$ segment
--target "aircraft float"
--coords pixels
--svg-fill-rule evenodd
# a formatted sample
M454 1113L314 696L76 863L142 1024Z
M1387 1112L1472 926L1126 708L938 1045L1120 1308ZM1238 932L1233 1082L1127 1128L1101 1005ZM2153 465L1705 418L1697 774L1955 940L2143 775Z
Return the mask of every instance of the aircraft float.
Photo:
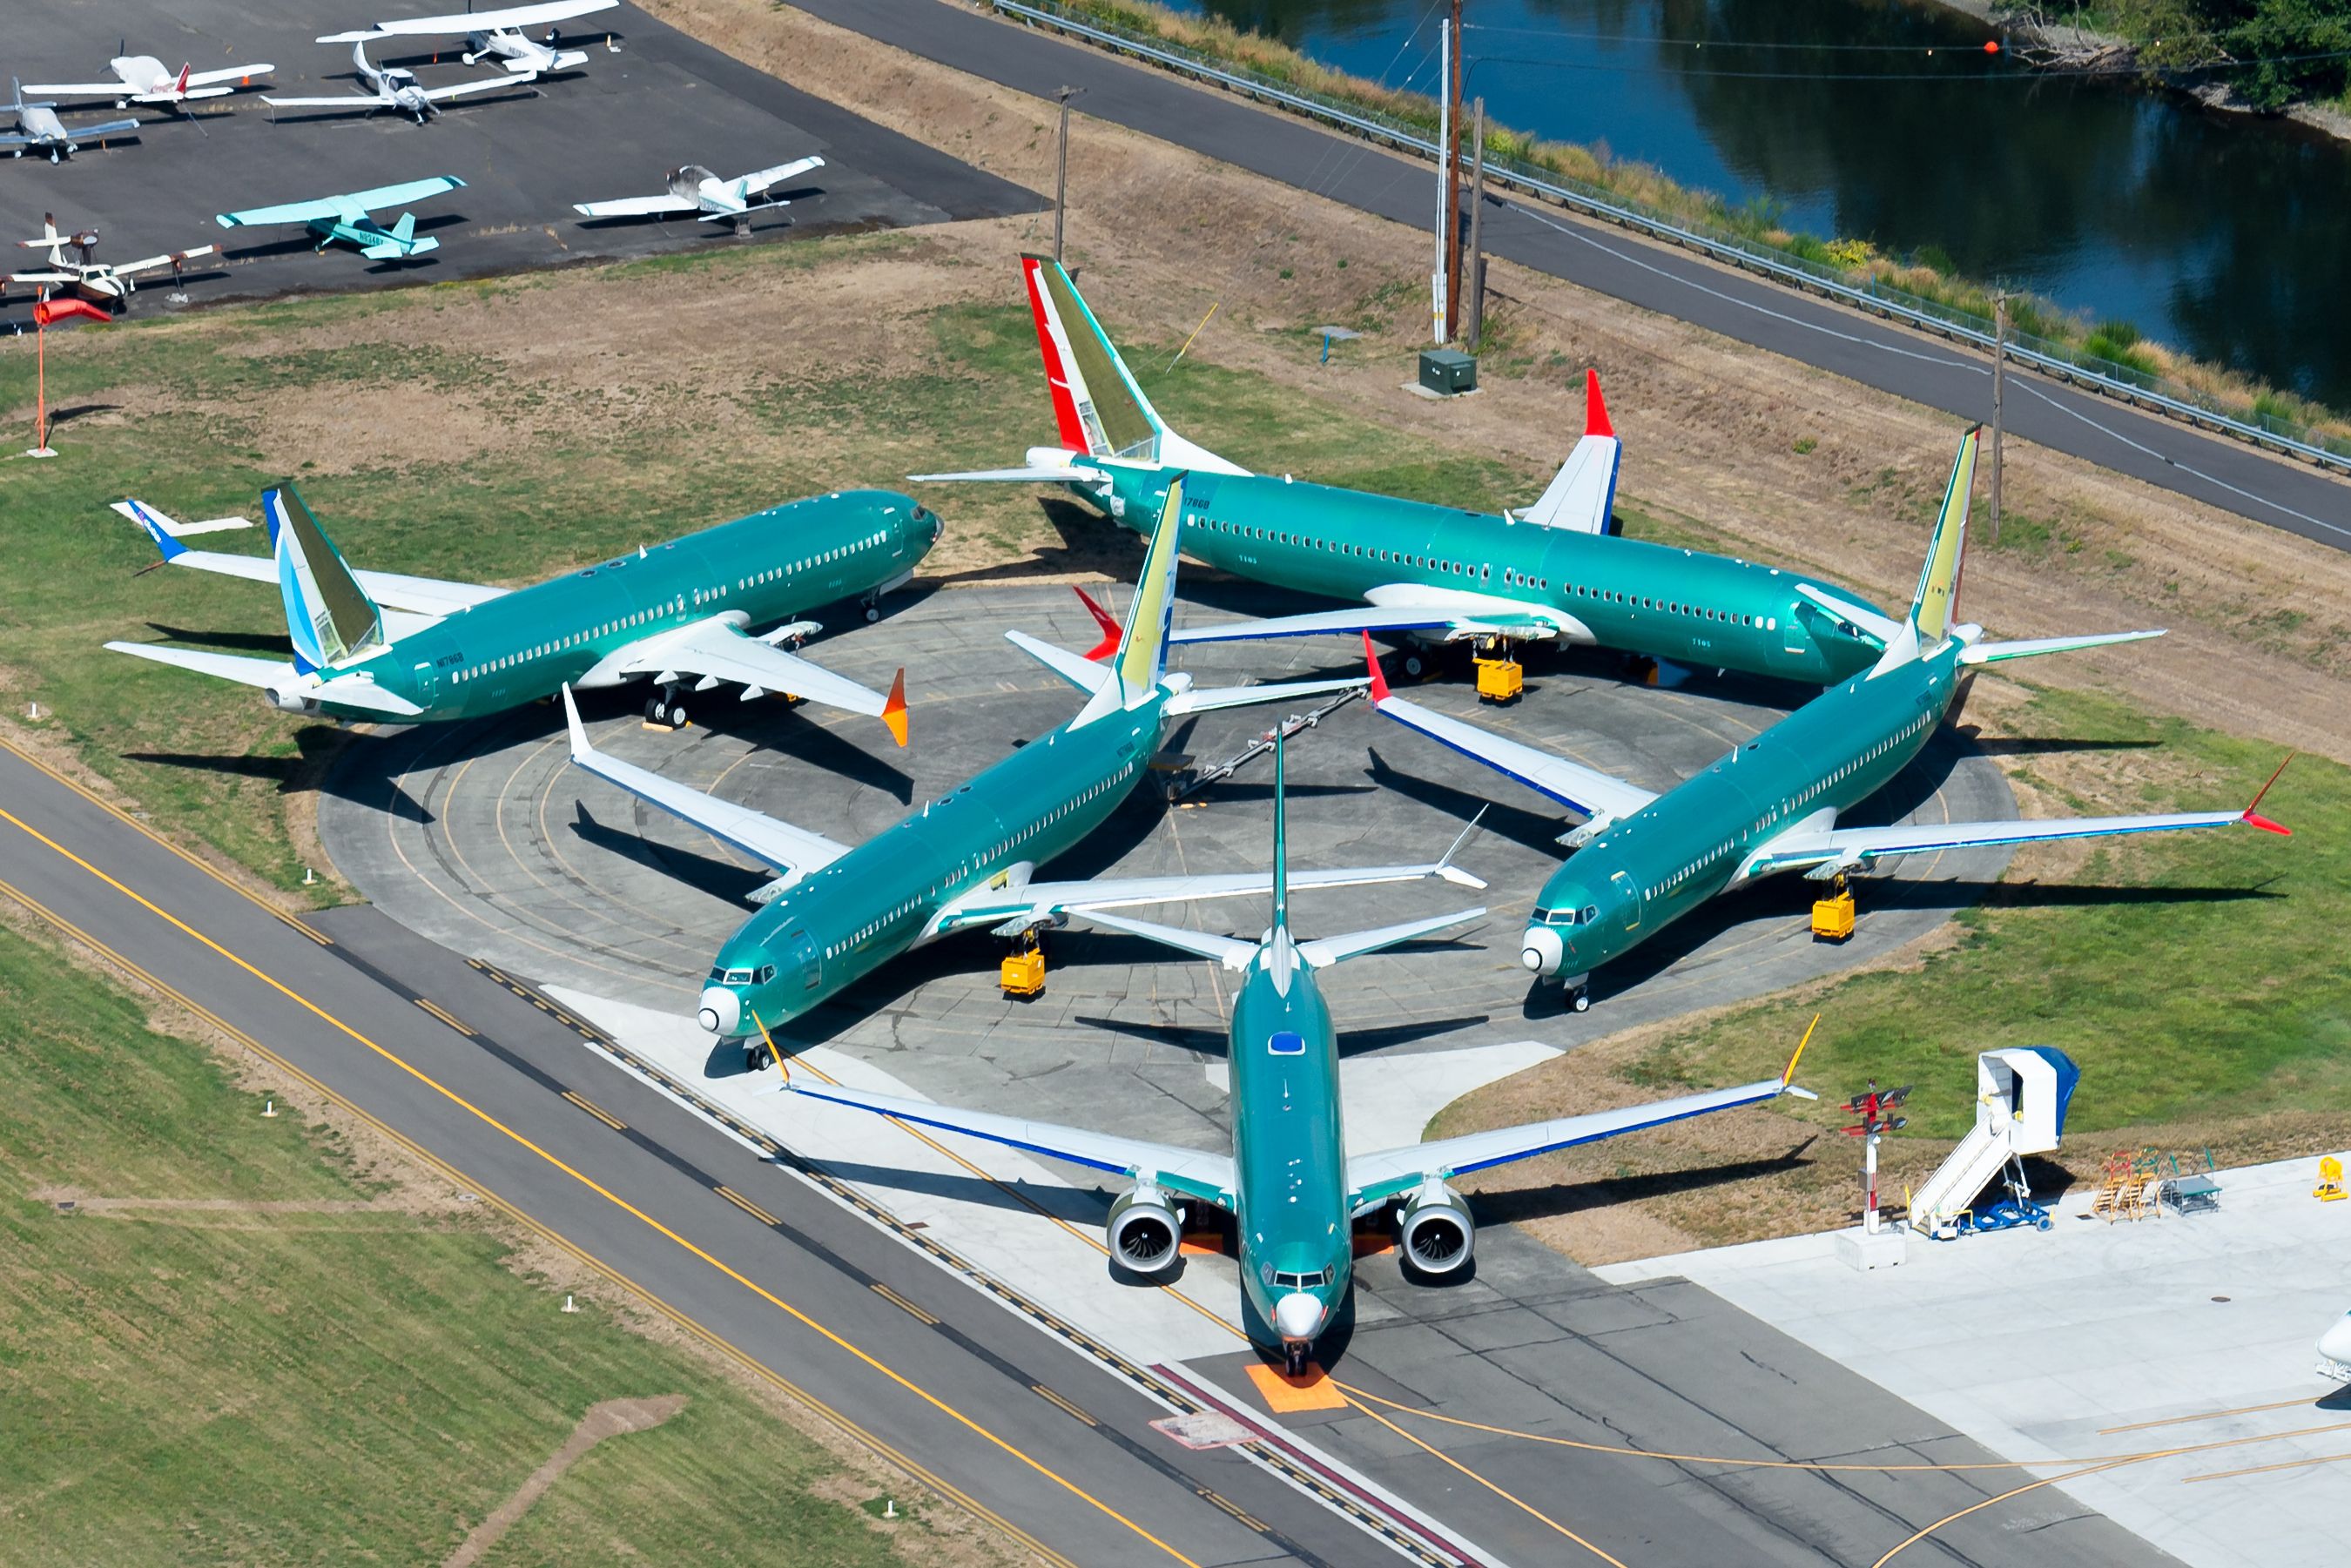
M841 492L786 504L517 590L350 569L290 484L263 495L270 557L190 549L165 519L134 500L125 503L170 565L277 584L284 602L293 658L285 662L144 643L109 642L108 649L260 688L270 706L294 714L400 723L453 720L496 713L565 691L653 681L647 716L677 726L688 720L686 692L738 685L745 702L776 691L884 720L901 747L907 741L903 669L887 697L779 647L821 630L805 612L842 599L863 598L871 619L878 596L905 581L939 536L939 518L906 496L879 491Z
M1561 841L1573 854L1541 889L1523 936L1522 965L1539 976L1562 977L1574 1009L1585 1010L1592 971L1628 952L1715 896L1771 873L1793 871L1835 884L1893 856L1977 847L2243 824L2283 835L2289 831L2259 814L2260 794L2246 810L2095 818L1839 827L1838 815L1877 792L1917 757L1963 696L1968 673L1985 664L2161 636L2153 630L2005 642L1985 640L1981 626L1954 622L1979 433L1971 429L1961 440L1911 608L1900 622L1823 592L1828 607L1880 650L1874 667L1834 686L1663 795L1392 695L1364 639L1376 711L1515 779L1578 814L1582 822Z
M768 1053L768 1035L911 947L977 925L1019 942L1080 911L1266 894L1271 883L1265 873L1184 875L1052 882L1034 880L1037 868L1081 841L1144 779L1171 721L1184 715L1361 688L1361 678L1205 689L1165 665L1185 487L1174 480L1146 552L1134 601L1119 638L1082 656L1014 631L1006 637L1087 697L1077 716L854 848L685 786L594 748L565 693L574 763L777 871L750 898L762 906L719 948L696 1014L702 1028L723 1040L741 1041L749 1066ZM1472 887L1485 885L1450 863L1460 840L1435 863L1300 873L1290 886L1346 886L1438 877Z
M1830 586L1773 567L1621 538L1612 508L1621 453L1593 373L1587 375L1587 430L1541 497L1523 511L1489 515L1249 472L1179 435L1158 415L1061 265L1033 255L1021 260L1062 444L1029 450L1026 467L914 476L914 480L1050 483L1065 486L1133 528L1155 512L1172 475L1187 474L1187 551L1204 563L1245 578L1363 607L1192 627L1175 634L1178 643L1368 632L1499 645L1532 641L1595 645L1698 665L1826 684L1870 666L1877 648L1818 596Z
M1206 1206L1234 1217L1245 1327L1253 1345L1303 1375L1330 1329L1343 1322L1350 1305L1355 1231L1367 1223L1391 1228L1411 1272L1434 1281L1458 1275L1471 1261L1476 1229L1468 1201L1448 1184L1458 1176L1692 1117L1766 1103L1786 1093L1813 1097L1792 1083L1802 1043L1781 1076L1737 1087L1360 1155L1346 1151L1334 1027L1316 974L1342 961L1451 929L1484 915L1480 908L1331 937L1299 940L1289 925L1282 747L1277 740L1270 928L1252 942L1083 910L1087 921L1151 939L1245 977L1232 1006L1228 1034L1233 1150L1220 1154L849 1089L783 1072L785 1092L998 1143L1126 1178L1134 1184L1112 1204L1105 1228L1111 1257L1136 1276L1165 1276L1176 1268L1190 1207Z

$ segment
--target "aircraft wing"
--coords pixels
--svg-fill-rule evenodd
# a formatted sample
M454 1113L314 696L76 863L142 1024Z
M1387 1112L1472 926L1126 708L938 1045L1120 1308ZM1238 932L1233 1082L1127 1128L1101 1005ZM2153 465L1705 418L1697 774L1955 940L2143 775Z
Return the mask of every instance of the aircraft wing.
M209 244L177 253L169 253L135 261L113 265L110 269L116 276L131 275L169 267L175 267L195 257L216 253L217 246Z
M127 118L91 124L68 126L65 128L68 139L78 141L138 131L142 129L142 122L135 118Z
M952 1108L928 1102L859 1091L812 1080L806 1075L786 1078L780 1090L808 1099L862 1110L922 1126L982 1139L1111 1174L1154 1181L1165 1189L1230 1210L1235 1203L1237 1179L1232 1156L1000 1114Z
M267 63L256 63L239 67L190 73L184 85L190 89L220 84L238 84L250 78L274 74L275 65Z
M795 881L849 853L849 847L765 815L750 808L724 801L631 763L606 756L589 744L568 685L562 691L572 760L588 771L695 826Z
M1656 794L1601 771L1528 745L1496 736L1477 726L1442 715L1390 694L1375 659L1372 660L1372 701L1376 711L1510 777L1590 819L1616 818L1634 813L1656 799Z
M2283 835L2291 831L2250 809L2246 810L1997 821L1923 823L1878 828L1842 828L1792 831L1770 841L1747 862L1750 876L1811 867L1816 877L1868 866L1880 858L1920 852L2222 826L2241 822Z
M291 663L115 640L103 645L108 649L253 686L286 689L326 702L370 710L394 723L422 714L423 708L378 686L372 680L355 674L339 676L316 685L306 685Z
M118 79L110 82L70 84L22 84L17 90L25 97L47 99L87 98L118 99L135 96L126 82Z
M1614 534L1613 500L1621 457L1621 444L1613 432L1603 400L1596 371L1587 370L1587 430L1538 501L1518 517L1520 523L1598 535Z
M949 903L936 920L936 930L946 932L982 924L1024 925L1050 922L1065 914L1094 919L1101 911L1131 906L1241 896L1270 896L1270 873L1254 872L1032 883L1022 885L976 889ZM1487 883L1453 864L1451 859L1469 835L1466 829L1439 861L1422 864L1290 871L1288 889L1332 888L1409 882L1437 876L1457 884L1482 890ZM1222 961L1223 948L1213 952L1194 948ZM1144 925L1134 921L1123 929Z
M1030 466L948 473L915 474L907 476L913 482L1085 483L1098 483L1105 480L1105 475L1100 470L1070 466L1050 467Z
M181 522L131 498L110 504L110 509L144 528L148 527L147 518L152 518L155 528L175 538L203 533L253 527L251 520L240 516L194 522Z
M892 695L887 696L762 641L747 636L731 619L716 615L673 632L658 634L622 652L616 673L627 674L692 674L743 685L745 702L770 691L783 692L852 712L883 718L902 747L906 742L902 669Z
M477 81L423 89L423 96L428 101L436 102L486 92L502 90L528 84L536 80L538 70L532 68L501 78L494 78Z
M1787 1074L1780 1078L1653 1103L1497 1130L1348 1157L1346 1170L1351 1209L1359 1212L1411 1192L1430 1180L1443 1180L1552 1152L1698 1116L1771 1101L1791 1089Z
M502 9L402 19L374 24L368 27L318 37L319 43L351 43L394 36L442 36L518 29L572 19L616 7L620 0L549 0L546 3Z
M634 216L692 213L699 211L697 203L669 194L572 204L575 211L590 217Z
M261 101L273 108L296 107L337 107L358 108L370 105L389 105L393 101L390 94L360 89L341 96L299 97L261 96ZM311 216L342 215L342 209L331 200L326 202L297 204L320 210L306 212L298 218L281 217L266 218L245 217L246 223L305 221ZM261 209L267 212L285 211L281 209Z
M1508 601L1484 600L1478 603L1391 599L1380 604L1280 617L1235 621L1186 628L1170 633L1171 644L1274 639L1364 632L1444 632L1447 640L1503 635L1520 641L1553 640L1561 633L1560 617L1541 605L1513 606Z
M737 183L747 196L759 194L778 183L811 170L824 166L824 159L811 155L743 176Z

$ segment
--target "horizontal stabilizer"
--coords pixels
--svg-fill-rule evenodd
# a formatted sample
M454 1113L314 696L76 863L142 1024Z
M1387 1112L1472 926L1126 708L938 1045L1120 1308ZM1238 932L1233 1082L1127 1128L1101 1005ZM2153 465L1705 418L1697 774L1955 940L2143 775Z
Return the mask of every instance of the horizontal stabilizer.
M252 528L251 520L242 517L230 517L194 522L181 522L132 497L110 504L110 509L146 528L152 524L151 534L157 530L174 539L212 532ZM274 566L268 575L274 579Z
M1359 678L1312 682L1268 684L1230 688L1195 688L1177 693L1167 699L1164 711L1172 716L1286 701L1363 689L1368 683Z
M1015 630L1005 632L1007 639L1073 686L1091 695L1098 692L1113 678L1113 673L1107 665L1093 662L1081 655Z
M1797 592L1840 621L1851 625L1884 648L1896 641L1903 628L1902 623L1865 606L1822 590L1812 584L1801 582L1795 585Z
M1056 467L1028 467L909 475L909 482L1084 483L1103 481L1106 476L1101 470L1064 466Z
M292 685L298 677L291 662L227 654L148 643L111 641L103 645L109 650L201 673L218 678L257 687L275 687Z
M2166 634L2163 630L2143 630L2120 632L2000 642L1978 643L1964 649L1959 656L1962 664L1978 665L2037 655L2157 638Z
M1216 962L1230 973L1245 972L1260 950L1259 943L1114 915L1101 911L1081 910L1073 912L1089 923L1144 938Z
M1487 912L1482 906L1463 911L1327 937L1308 940L1298 943L1299 956L1310 967L1320 968L1469 924L1483 917Z

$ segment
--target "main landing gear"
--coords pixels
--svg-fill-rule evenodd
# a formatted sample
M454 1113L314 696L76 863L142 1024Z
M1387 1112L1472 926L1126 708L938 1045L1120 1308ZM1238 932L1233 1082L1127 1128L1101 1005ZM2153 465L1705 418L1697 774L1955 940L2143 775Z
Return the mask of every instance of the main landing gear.
M681 688L674 685L660 687L648 698L645 710L645 723L648 727L657 727L674 731L686 727L690 721L690 716Z
M747 1073L756 1073L772 1065L775 1060L774 1054L764 1040L746 1040L744 1046L745 1070Z

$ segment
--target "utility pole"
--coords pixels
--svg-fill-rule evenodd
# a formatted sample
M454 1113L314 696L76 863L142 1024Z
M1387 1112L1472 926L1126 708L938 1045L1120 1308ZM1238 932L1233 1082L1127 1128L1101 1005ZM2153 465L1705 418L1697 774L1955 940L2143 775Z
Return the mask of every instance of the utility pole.
M1461 18L1462 0L1451 0L1451 32L1454 43L1444 89L1447 101L1447 134L1443 147L1446 164L1446 207L1444 229L1447 276L1446 340L1456 340L1459 323L1459 301L1461 297L1460 193L1460 147L1463 37Z
M1448 336L1449 302L1447 293L1447 258L1450 231L1447 208L1449 163L1446 153L1450 130L1451 95L1443 84L1449 81L1454 37L1449 20L1440 20L1440 120L1437 141L1440 166L1437 180L1434 263L1431 280L1432 342L1442 347Z
M1482 339L1485 259L1482 251L1481 225L1485 172L1484 161L1484 109L1482 96L1472 104L1472 168L1468 269L1467 274L1468 304L1467 323L1463 335L1464 347L1475 354Z
M1991 543L1996 547L1999 540L2002 512L2002 439L2005 353L2008 320L2008 295L2004 289L1995 295L1995 361L1992 372L1991 454L1990 496L1991 514Z
M1063 86L1055 92L1060 108L1053 248L1053 258L1058 265L1062 261L1065 222L1067 172L1070 121L1070 99L1086 90L1081 88Z

